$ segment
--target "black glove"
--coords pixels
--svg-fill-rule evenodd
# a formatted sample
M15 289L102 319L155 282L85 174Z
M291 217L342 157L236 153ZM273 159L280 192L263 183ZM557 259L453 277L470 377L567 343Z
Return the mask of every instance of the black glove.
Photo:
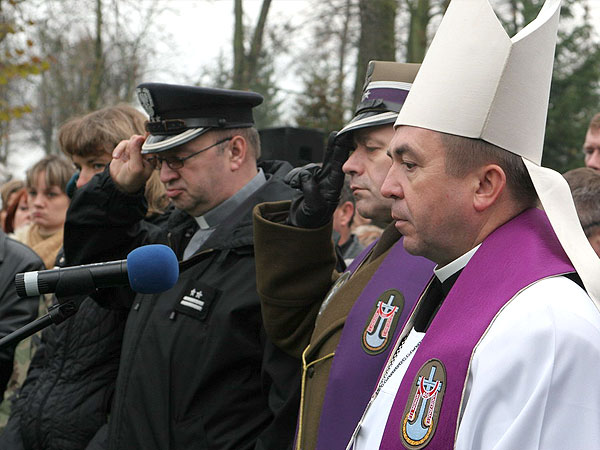
M340 196L344 181L344 175L342 167L354 145L351 133L345 133L337 138L337 132L332 132L329 137L327 147L322 166L313 163L294 169L287 174L284 181L294 188L301 190L301 194L293 200L290 209L288 221L290 225L305 228L320 228L329 222L339 202Z

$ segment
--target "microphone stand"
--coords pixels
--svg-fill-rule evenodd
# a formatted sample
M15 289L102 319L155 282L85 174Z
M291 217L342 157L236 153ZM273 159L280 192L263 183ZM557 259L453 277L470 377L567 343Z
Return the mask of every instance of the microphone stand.
M15 344L43 329L53 324L58 325L73 315L78 311L80 303L84 300L87 295L77 295L62 298L57 296L58 303L54 304L48 309L48 313L25 325L0 339L0 349L10 345Z

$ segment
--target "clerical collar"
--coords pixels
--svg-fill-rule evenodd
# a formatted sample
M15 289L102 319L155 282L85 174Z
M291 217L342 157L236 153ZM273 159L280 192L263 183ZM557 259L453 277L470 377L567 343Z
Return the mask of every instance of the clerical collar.
M218 225L226 218L251 195L263 185L267 180L262 168L259 168L257 174L241 189L232 196L203 215L194 218L201 229L204 230L216 227Z
M466 266L481 244L478 245L461 256L449 263L442 267L435 266L434 273L437 278L443 283L453 275L461 270Z
M426 332L446 297L452 288L459 276L461 271L467 264L479 247L478 245L458 258L446 265L439 268L434 268L434 272L435 276L420 303L415 315L413 326L416 331L421 332Z

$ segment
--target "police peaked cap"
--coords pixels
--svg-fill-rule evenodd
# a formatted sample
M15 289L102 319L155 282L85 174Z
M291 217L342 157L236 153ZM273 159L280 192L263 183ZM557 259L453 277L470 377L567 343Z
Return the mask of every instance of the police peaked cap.
M142 83L137 87L136 92L141 105L149 116L145 129L150 133L142 148L142 153L156 153L177 147L194 139L211 129L224 129L252 127L254 123L252 112L252 108L262 103L263 98L259 93L233 90L176 85L160 83Z

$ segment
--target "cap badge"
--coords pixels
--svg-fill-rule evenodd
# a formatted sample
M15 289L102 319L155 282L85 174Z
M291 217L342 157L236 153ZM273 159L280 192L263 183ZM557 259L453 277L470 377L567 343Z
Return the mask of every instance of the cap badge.
M403 444L407 449L418 450L426 446L433 437L439 421L439 415L446 387L446 371L443 363L437 359L429 359L419 370L412 385L404 412L400 433Z
M391 289L385 291L379 296L372 309L362 335L362 346L365 352L371 355L377 355L383 352L389 344L393 335L404 306L404 297L402 293L395 289Z
M155 114L154 107L154 103L150 91L146 88L138 88L137 91L138 98L141 105L150 117L154 118Z
M365 90L372 78L374 72L375 66L375 62L371 60L368 64L365 76L365 80L363 86L363 90Z
M366 90L363 95L361 99L361 102L367 100L370 96L371 92L368 90Z

